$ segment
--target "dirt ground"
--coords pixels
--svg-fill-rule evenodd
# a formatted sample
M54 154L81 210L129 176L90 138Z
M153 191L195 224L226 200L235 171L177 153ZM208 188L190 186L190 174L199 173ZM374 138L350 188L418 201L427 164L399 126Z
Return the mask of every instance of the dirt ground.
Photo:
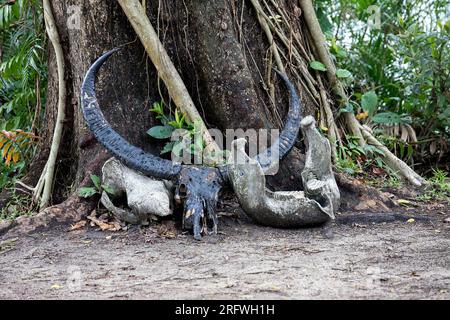
M70 232L61 227L46 234L38 233L2 242L0 249L0 298L5 299L234 299L410 299L450 299L449 223L443 223L445 215L435 213L413 222L397 221L382 223L348 223L345 216L339 216L335 223L320 228L293 230L284 230L258 226L241 219L222 218L220 222L221 235L204 238L201 242L194 241L190 235L180 233L173 239L158 237L148 229L132 228L128 231L102 232L90 227Z

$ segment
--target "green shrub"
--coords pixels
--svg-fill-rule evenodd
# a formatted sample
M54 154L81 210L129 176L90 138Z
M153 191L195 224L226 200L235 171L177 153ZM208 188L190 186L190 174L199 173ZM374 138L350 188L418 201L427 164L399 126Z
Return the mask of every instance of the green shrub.
M319 21L329 41L331 51L338 67L351 71L351 78L348 73L344 79L350 99L349 104L340 112L355 112L358 119L373 129L375 134L398 156L413 165L417 163L426 163L433 166L447 158L450 138L450 92L450 20L445 20L449 1L435 0L341 0L337 1L321 0L315 2ZM377 26L370 22L376 21L377 13L381 23Z
M14 178L23 174L33 154L35 148L27 143L36 139L30 139L32 135L31 131L37 132L37 125L42 116L45 103L45 95L47 78L46 55L46 42L41 1L35 0L17 0L13 2L1 2L0 7L0 43L1 47L0 66L0 132L4 132L0 137L0 144L4 141L0 149L0 190L13 182ZM17 132L29 133L29 138L22 141L9 140L5 142L5 135L19 133Z

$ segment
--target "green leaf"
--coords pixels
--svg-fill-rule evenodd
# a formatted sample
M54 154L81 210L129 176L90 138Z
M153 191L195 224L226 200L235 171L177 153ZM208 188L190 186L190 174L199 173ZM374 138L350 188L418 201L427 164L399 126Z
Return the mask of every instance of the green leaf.
M370 117L375 113L377 105L378 105L378 97L374 91L365 92L361 99L361 106L363 110L368 112Z
M366 155L365 151L362 147L358 146L356 146L355 149L360 155Z
M373 122L381 124L396 124L404 122L401 117L401 116L395 113L391 112L382 112L384 113L379 113L374 116L372 120L373 120Z
M314 61L316 60L310 62L310 67L315 70L321 71L325 71L327 70L326 66L322 63L318 61Z
M79 196L84 198L88 198L96 194L98 190L92 187L84 187L79 189Z
M340 109L339 111L342 113L352 113L354 111L353 107L351 103L347 103L345 107Z
M163 103L162 101L160 102L155 102L152 107L152 108L148 111L153 112L161 116L165 115L164 114L163 107Z
M174 121L174 120L172 115L167 116L165 115L162 115L155 117L160 120L163 126L170 126L169 122Z
M163 154L171 152L174 146L177 142L178 141L173 141L166 143L164 147L160 153L161 154Z
M377 166L380 168L383 168L384 167L382 159L378 157L376 157L375 160L377 162Z
M444 27L444 29L448 32L450 32L450 19L448 19L445 24Z
M101 185L101 180L98 176L94 175L91 174L90 177L92 181L93 182L95 187L98 189L100 189Z
M355 172L356 171L352 168L346 167L344 168L343 169L344 173L346 173L350 175L353 175Z
M405 145L404 143L400 143L399 145L400 153L400 159L403 159L405 154Z
M319 22L322 31L325 35L328 32L332 33L333 29L333 25L332 23L325 12L321 8L317 8L316 11L317 18Z
M348 78L352 76L351 72L345 69L337 69L336 72L336 76L339 78Z
M337 47L336 54L337 57L342 58L346 58L348 55L346 51L342 48L341 47Z
M367 151L372 153L376 153L382 156L384 156L384 152L378 148L374 146L370 145L364 145L364 149Z
M107 185L103 185L101 186L103 190L107 193L111 195L114 195L115 194L114 189Z
M410 144L408 144L407 153L407 157L412 157L414 150L412 145Z
M154 138L161 139L163 139L170 138L174 129L172 126L155 126L153 127L147 131L148 134Z

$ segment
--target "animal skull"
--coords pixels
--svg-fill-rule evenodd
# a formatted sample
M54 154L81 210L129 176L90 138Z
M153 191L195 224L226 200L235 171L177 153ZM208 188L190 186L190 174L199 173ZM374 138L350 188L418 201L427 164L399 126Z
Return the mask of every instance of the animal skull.
M120 220L133 224L148 224L152 216L167 216L173 214L172 195L171 191L173 184L169 181L159 181L143 175L125 166L118 159L112 158L105 162L102 168L102 184L108 186L112 192L114 197L119 197L125 194L126 195L128 210L116 207L112 202L108 194L104 191L102 192L101 203Z
M306 154L306 164L301 176L306 191L291 191L273 192L265 188L265 176L260 164L246 155L245 150L246 139L238 139L233 141L230 159L240 158L246 160L242 163L235 164L230 161L228 172L229 179L235 193L244 211L257 222L265 225L279 227L297 227L320 224L330 219L334 219L334 215L339 205L340 194L331 169L331 161L330 146L328 140L320 135L315 126L315 120L309 116L302 120L301 124L309 147Z

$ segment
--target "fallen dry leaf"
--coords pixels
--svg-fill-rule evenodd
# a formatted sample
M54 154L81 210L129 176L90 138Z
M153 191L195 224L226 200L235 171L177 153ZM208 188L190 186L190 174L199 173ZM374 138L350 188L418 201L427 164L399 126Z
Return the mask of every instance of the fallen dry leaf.
M176 238L177 234L177 231L175 226L175 222L170 220L166 220L168 221L163 221L157 228L157 232L160 237L162 237L170 239Z
M89 219L92 223L91 222L91 226L93 222L95 226L96 225L103 231L111 229L112 226L107 223L104 222L100 220L95 217L91 216L88 216L87 219Z
M86 218L99 227L103 231L119 231L121 228L120 223L116 222L118 221L114 221L111 223L102 221L91 215Z
M397 202L399 205L403 205L407 206L412 204L411 203L409 200L402 199L398 199Z
M407 220L407 223L411 223L415 222L415 219L411 218Z
M87 220L82 220L78 222L71 226L68 231L73 231L81 229L87 224Z
M98 218L100 220L104 222L108 222L109 215L105 213L105 214L100 215Z
M380 175L384 173L384 170L380 168L376 167L372 167L372 172L377 175Z
M0 242L0 253L5 253L14 249L14 247L19 238L15 238L11 239Z

